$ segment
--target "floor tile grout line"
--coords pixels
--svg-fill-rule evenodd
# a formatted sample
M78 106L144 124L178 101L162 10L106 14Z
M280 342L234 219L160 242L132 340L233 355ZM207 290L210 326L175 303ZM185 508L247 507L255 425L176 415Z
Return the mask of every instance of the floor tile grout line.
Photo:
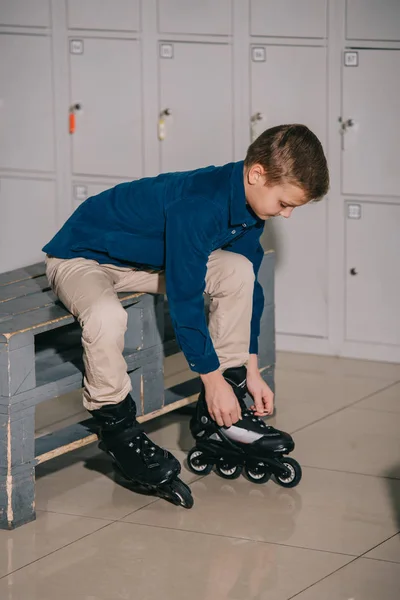
M95 516L83 514L71 513L69 512L52 510L37 508L36 511L42 513L46 513L59 515L75 517L85 519L97 520L104 521L110 524L110 523L117 522L117 519L104 517Z
M326 419L330 417L346 410L353 407L357 404L372 397L377 394L381 393L392 387L399 382L394 383L389 385L379 390L365 396L340 408L317 419L308 424L298 428L291 431L291 434L294 434L304 430L309 427L321 422Z
M334 575L338 572L352 564L358 560L365 558L367 559L366 555L384 543L388 541L397 535L398 535L398 531L397 533L376 545L355 558L344 565L335 570L331 573L323 577L319 580L308 586L299 592L287 599L292 600L304 592L325 580ZM367 560L373 560L371 557ZM381 561L384 562L392 562L390 561ZM397 562L393 564L398 564Z
M108 522L103 526L76 539L38 558L18 568L13 570L6 574L0 577L0 581L16 573L21 570L38 562L80 541L90 536L99 531L103 530L108 527L114 524L116 522Z
M169 527L161 525L152 524L135 522L125 521L122 523L137 526L148 527L170 531L178 531L184 533L190 533L200 535L215 537L219 537L223 539L240 540L260 544L266 544L283 547L323 553L349 557L357 559L359 555L350 554L342 552L299 546L277 542L256 539L239 536L241 537L223 534L218 534L210 532L199 531L190 529L184 529L176 527Z
M375 478L384 480L395 481L400 481L400 477L391 477L383 475L379 475L368 473L363 473L338 469L329 468L316 466L314 465L309 465L302 463L302 468L311 469L316 469L322 471L347 474L350 475L359 475L359 476Z

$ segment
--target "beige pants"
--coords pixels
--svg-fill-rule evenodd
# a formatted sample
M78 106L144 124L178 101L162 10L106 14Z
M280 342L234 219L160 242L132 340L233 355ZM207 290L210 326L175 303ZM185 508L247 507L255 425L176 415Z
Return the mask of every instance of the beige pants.
M134 292L165 293L165 281L163 273L155 273L103 264L83 258L65 260L46 257L47 277L54 292L73 315L78 318L82 329L82 340L85 371L84 384L84 406L89 410L94 410L102 404L118 403L124 399L132 388L123 353L125 332L127 328L127 313L120 303L116 292ZM254 281L253 266L249 260L241 255L221 250L217 250L210 255L207 268L205 293L210 297L209 331L222 369L247 364L249 354L250 330Z

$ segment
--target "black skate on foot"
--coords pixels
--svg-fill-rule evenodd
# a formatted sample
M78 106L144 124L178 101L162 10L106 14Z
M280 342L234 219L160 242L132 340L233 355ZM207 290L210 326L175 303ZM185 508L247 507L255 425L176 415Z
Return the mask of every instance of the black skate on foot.
M169 452L153 443L144 432L136 419L136 405L129 394L124 401L115 405L107 405L98 410L90 411L99 426L100 448L111 456L118 472L126 479L138 486L175 504L188 508L193 507L193 500L190 489L178 476L181 470L181 466L178 460Z
M294 439L288 434L268 425L248 408L244 400L247 393L246 379L247 373L246 366L226 370L223 374L227 382L232 386L242 411L242 420L228 428L219 426L209 415L205 398L205 391L203 386L195 411L190 423L191 432L196 441L196 446L188 453L188 466L194 473L206 475L211 472L214 465L218 474L223 478L232 479L238 478L244 469L246 477L254 483L266 483L273 474L277 483L283 487L294 487L301 481L302 471L298 462L286 455L294 450Z

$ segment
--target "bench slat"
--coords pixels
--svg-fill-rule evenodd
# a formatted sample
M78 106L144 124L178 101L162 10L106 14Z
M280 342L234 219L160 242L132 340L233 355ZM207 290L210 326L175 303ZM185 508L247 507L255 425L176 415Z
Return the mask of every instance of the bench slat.
M69 324L74 322L74 318L60 302L59 303L13 316L11 315L0 317L0 342L6 342L9 336L36 329L40 329L40 331L45 331ZM122 305L125 306L133 304L137 302L139 297L145 295L142 293L132 293L128 292L119 295Z
M46 276L42 275L35 278L0 286L0 302L1 302L15 298L19 298L27 295L50 290L50 287Z
M29 295L0 302L0 317L5 316L15 316L22 313L27 312L55 304L57 297L52 291L45 291Z
M46 267L44 262L39 262L22 268L2 273L0 273L0 286L11 284L41 276L45 274Z

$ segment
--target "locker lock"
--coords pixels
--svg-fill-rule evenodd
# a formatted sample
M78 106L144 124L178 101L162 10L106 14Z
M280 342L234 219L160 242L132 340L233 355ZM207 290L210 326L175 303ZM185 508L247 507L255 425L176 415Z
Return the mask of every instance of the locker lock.
M354 126L354 121L352 118L346 119L348 120L343 120L340 116L338 120L341 125L341 129L342 133L344 133L350 128Z
M356 268L351 268L350 271L350 275L355 276L359 273L357 271Z

